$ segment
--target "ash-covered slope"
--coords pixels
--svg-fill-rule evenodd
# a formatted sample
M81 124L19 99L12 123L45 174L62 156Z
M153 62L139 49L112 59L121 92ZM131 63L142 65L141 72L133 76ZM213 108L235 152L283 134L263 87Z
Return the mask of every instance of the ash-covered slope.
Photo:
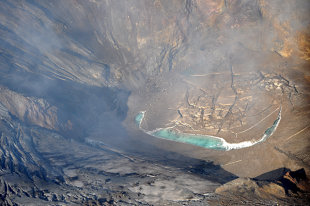
M232 1L228 0L192 0L116 1L104 0L74 1L2 0L0 4L0 159L1 170L0 184L1 204L7 205L22 204L50 205L61 204L169 205L229 204L230 200L236 204L302 204L307 202L307 188L302 189L289 198L290 193L284 192L286 186L271 177L267 180L248 179L282 168L293 170L304 168L306 174L310 173L309 139L309 94L310 75L309 70L309 2L305 0L292 1L286 0L267 1L263 0ZM150 131L160 128L172 127L183 133L218 136L231 144L258 140L277 118L279 108L281 108L281 121L271 137L264 142L248 148L231 151L214 151L185 144L157 139L141 132L133 121L139 111L147 111L142 127ZM245 195L240 199L239 188ZM273 189L280 191L278 197ZM213 193L218 186L218 194Z

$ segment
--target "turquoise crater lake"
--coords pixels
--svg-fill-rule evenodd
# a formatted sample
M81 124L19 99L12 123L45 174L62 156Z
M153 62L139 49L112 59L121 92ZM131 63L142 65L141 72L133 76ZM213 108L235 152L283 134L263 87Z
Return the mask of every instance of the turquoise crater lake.
M142 111L137 114L135 118L136 125L140 128L139 129L150 135L154 137L168 140L178 142L190 144L201 147L211 149L229 151L227 150L246 148L255 145L264 141L274 133L280 122L281 118L281 107L280 109L277 118L271 126L263 133L261 138L257 140L248 141L244 141L239 143L229 143L224 139L220 137L205 135L192 134L188 133L183 133L176 130L171 127L167 128L160 128L150 131L145 130L141 126L146 112Z

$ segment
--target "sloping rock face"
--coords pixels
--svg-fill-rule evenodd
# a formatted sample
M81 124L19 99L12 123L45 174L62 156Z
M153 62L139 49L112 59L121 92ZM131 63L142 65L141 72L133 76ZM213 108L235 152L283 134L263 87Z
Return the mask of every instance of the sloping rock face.
M301 195L305 199L309 199L309 180L306 175L304 170L301 169L296 171L288 171L282 176L269 181L246 178L239 178L223 185L217 188L215 192L224 196L222 203L228 205L232 203L226 196L237 195L243 200L245 204L253 204L253 199L269 199L270 203L275 202L280 199L280 204L289 204L285 198L288 195L293 198L295 198L295 204L305 204L300 197Z
M252 178L267 174L265 181L274 179L274 173L267 173L279 168L288 168L293 171L304 168L305 175L310 173L309 139L310 133L310 69L309 0L276 0L272 1L258 0L163 0L143 1L79 0L75 1L3 0L0 4L0 170L0 204L43 205L53 204L134 205L169 205L229 204L230 200L237 204L246 204L238 196L238 191L256 191L243 198L254 198L250 203L273 204L290 204L307 202L307 195L296 193L290 199L281 182L268 183ZM281 109L281 122L272 136L263 143L245 149L228 151L214 151L189 145L157 139L141 132L135 125L134 118L139 111L147 111L142 127L146 130L170 127L184 133L218 136L230 143L258 140L274 122ZM301 191L307 193L306 185L294 182L294 173L289 173L282 178L292 181ZM216 191L229 191L229 193L214 194L215 188L240 176L227 185L239 185L234 190L224 185Z

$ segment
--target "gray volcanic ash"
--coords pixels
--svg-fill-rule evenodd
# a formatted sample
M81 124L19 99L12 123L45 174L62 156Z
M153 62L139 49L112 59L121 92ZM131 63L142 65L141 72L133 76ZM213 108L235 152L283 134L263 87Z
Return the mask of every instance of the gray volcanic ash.
M88 0L44 1L34 0L1 0L0 5L0 205L239 205L253 205L257 204L274 205L306 205L309 201L310 147L310 21L309 16L310 4L309 0L170 0L131 1Z

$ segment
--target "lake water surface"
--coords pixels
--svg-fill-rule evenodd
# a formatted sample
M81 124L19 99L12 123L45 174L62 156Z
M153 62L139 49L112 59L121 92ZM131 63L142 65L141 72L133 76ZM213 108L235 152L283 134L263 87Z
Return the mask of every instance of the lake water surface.
M234 149L239 149L249 147L264 141L274 133L280 122L281 118L281 107L280 109L277 118L271 126L263 133L261 138L257 140L248 141L244 141L239 143L229 143L224 139L220 137L205 135L196 134L184 133L178 131L172 127L166 128L160 128L150 131L145 130L141 126L146 112L142 111L137 114L135 118L136 125L143 131L148 134L154 137L178 142L190 144L201 147L218 150L226 150L226 151Z

